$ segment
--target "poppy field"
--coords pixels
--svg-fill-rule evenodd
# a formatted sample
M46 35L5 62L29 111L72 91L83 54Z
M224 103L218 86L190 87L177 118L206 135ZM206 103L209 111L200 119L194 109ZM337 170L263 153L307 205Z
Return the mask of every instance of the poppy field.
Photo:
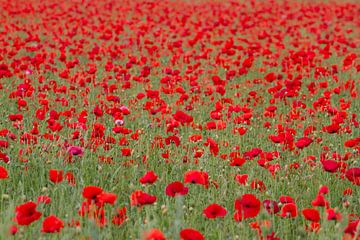
M355 1L302 1L278 0L260 1L170 0L38 1L0 1L0 239L135 239L150 240L255 239L268 240L291 239L360 239L360 103L359 98L360 76L360 4Z

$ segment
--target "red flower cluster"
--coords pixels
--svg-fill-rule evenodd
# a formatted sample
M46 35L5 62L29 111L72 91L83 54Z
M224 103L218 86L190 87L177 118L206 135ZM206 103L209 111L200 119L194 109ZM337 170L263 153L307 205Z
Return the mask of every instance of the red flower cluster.
M304 224L309 238L314 238L314 234L334 234L333 238L359 239L358 195L360 183L359 88L360 60L359 56L360 6L358 2L335 0L330 2L273 0L174 1L170 0L155 1L141 0L65 1L11 0L0 3L0 110L2 118L0 133L0 176L2 225L10 226L10 234L20 234L20 238L39 238L31 231L42 223L41 234L56 233L72 236L71 227L75 227L80 236L104 238L183 239L232 238L227 213L232 210L232 223L243 222L253 230L243 233L256 234L259 239L269 239L296 238L294 229L284 230L285 226L297 229L299 224ZM12 224L6 222L6 207L16 206ZM90 231L92 222L112 232ZM214 221L223 227L214 230L206 227ZM327 221L336 222L342 229L333 228ZM108 224L119 226L122 231L114 231ZM279 217L282 224L272 225ZM252 234L239 237L253 239ZM19 204L29 197L34 200ZM98 186L87 185L90 181Z
M96 224L100 226L104 226L106 223L105 213L105 209L104 208L105 204L114 205L115 202L117 198L116 194L104 192L102 188L95 186L88 186L83 189L82 196L87 200L83 202L81 207L78 212L80 216L84 217L85 216L86 216L90 219L94 220Z

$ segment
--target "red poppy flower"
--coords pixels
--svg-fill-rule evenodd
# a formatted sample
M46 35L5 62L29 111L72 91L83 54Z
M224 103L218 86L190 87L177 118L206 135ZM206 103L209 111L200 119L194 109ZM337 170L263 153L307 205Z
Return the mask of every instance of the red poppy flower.
M42 213L37 211L36 208L37 205L34 203L30 201L28 202L23 204L16 207L16 212L15 221L20 225L29 225L33 222L37 220L41 217Z
M225 217L226 213L227 215L227 210L220 205L215 203L210 205L206 208L203 211L203 213L206 217L211 219L221 217Z
M129 148L123 148L122 150L121 148L122 156L131 156L131 149Z
M117 209L116 214L112 219L112 223L115 225L120 225L124 223L127 218L126 214L127 210L126 207L122 207L124 208Z
M51 233L60 232L61 230L64 226L64 224L62 220L53 215L51 215L44 219L44 220L42 224L42 232Z
M21 114L9 114L8 117L10 121L22 121L23 119L23 115Z
M349 195L350 197L353 193L353 190L350 188L348 188L344 190L343 193L344 196Z
M4 163L9 163L10 161L10 159L8 155L4 153L3 154L0 150L0 160L6 162Z
M130 197L131 202L131 206L141 206L149 204L153 204L156 200L157 199L156 196L150 195L140 190L137 190L133 192Z
M256 189L260 191L261 192L265 191L266 190L266 186L265 186L264 182L258 179L254 179L251 183L250 186L252 189Z
M99 195L103 192L102 188L95 186L88 186L84 188L82 194L83 197L89 200L94 200Z
M296 143L295 144L296 147L300 149L302 149L310 145L313 141L313 140L307 137L303 137L303 138L298 139Z
M324 185L325 186L322 186L319 188L318 195L324 195L328 193L329 191L328 187Z
M282 143L285 139L284 134L280 134L278 135L269 135L269 139L274 143Z
M0 179L4 179L8 178L8 173L6 169L4 167L0 166Z
M305 219L313 222L319 222L320 220L320 215L318 211L319 210L308 208L307 209L303 209L302 212L303 215Z
M165 139L165 144L167 145L171 145L169 144L173 143L176 145L174 146L179 146L180 144L180 138L176 136L170 136L166 138Z
M105 225L106 221L105 215L105 211L103 207L101 205L100 207L97 205L88 201L84 201L86 202L83 202L81 207L78 212L79 215L83 217L86 216L90 219L91 219L95 220L96 224L101 227Z
M105 133L105 129L106 129L104 125L100 123L95 123L93 126L91 134L92 139L93 138L100 138L104 137Z
M358 227L360 224L360 219L354 220L350 220L350 218L347 226L344 231L344 233L350 235L351 237L351 239L358 239L358 238L360 235L357 231ZM356 237L355 234L358 234Z
M146 96L151 99L154 99L159 97L159 91L155 90L148 89L150 90L146 90Z
M37 203L41 203L48 204L51 202L51 198L47 196L43 195L42 195L38 197Z
M189 123L193 122L193 117L187 114L182 111L178 110L175 114L173 114L174 119L179 122L183 125L186 124L191 124Z
M340 221L342 220L342 216L340 212L336 212L335 209L331 208L330 208L326 210L327 218L327 220L331 220Z
M176 181L171 183L166 187L165 192L167 196L174 197L178 195L186 195L188 192L188 188L183 185L184 184L178 181Z
M1 137L5 137L11 132L7 129L1 129L0 131L0 135Z
M293 218L297 216L297 206L293 203L288 203L286 204L282 207L280 216L283 217L289 218Z
M322 207L327 205L327 202L325 198L322 194L319 194L319 196L318 194L312 202L312 206Z
M4 148L5 149L9 147L9 143L8 142L4 140L0 140L0 148Z
M244 175L237 174L235 177L235 179L238 183L242 185L246 185L248 179L248 175L246 174L242 174Z
M360 137L356 138L347 140L344 144L345 147L352 148L358 146L360 143Z
M331 134L336 133L338 133L341 128L339 124L337 123L333 123L333 124L323 127L322 131L323 129L323 131Z
M321 226L319 222L314 222L314 221L310 223L308 227L306 224L305 229L306 231L318 233L320 229Z
M339 166L337 161L331 160L324 160L326 161L322 161L323 168L325 171L333 173L336 172Z
M239 167L243 165L246 161L244 158L233 158L230 163L230 166L235 166Z
M244 194L243 196L235 200L235 207L236 211L234 215L234 219L237 221L241 221L244 219L256 217L260 211L261 204L260 200L256 198L257 197L251 194Z
M114 204L117 198L117 195L112 193L102 192L102 193L96 196L96 202L101 206L102 206L106 203L112 205Z
M140 183L145 184L150 184L154 183L157 179L158 177L155 173L154 171L148 171L144 176L140 178Z
M288 196L280 196L279 201L280 199L280 202L284 204L289 203L294 203L294 201L292 197Z
M203 240L205 239L203 235L198 231L196 229L188 228L180 231L180 239L183 240Z
M63 170L50 169L49 171L49 175L50 181L51 181L56 184L62 182L63 178Z
M143 234L142 240L166 240L166 238L162 232L160 230L156 229L151 229L147 231Z
M12 235L15 235L18 231L18 229L16 225L11 225L9 229L9 233Z
M70 155L75 156L83 156L84 152L84 149L82 147L76 146L69 146L67 149L67 151Z
M194 134L190 136L189 137L188 139L190 139L188 140L195 143L202 140L202 135L198 134Z
M263 203L264 208L266 209L269 214L275 214L279 212L280 210L277 202L272 200L264 200Z
M205 128L207 130L212 130L216 129L216 123L212 121L211 122L207 122Z
M217 156L219 152L219 147L215 140L213 140L213 139L209 137L205 143L204 144L205 146L209 146L210 150L210 152L213 156Z
M351 168L347 170L345 174L346 177L349 181L358 186L360 186L360 168Z
M67 172L65 175L65 176L67 180L69 185L71 186L75 186L76 184L76 182L74 174L70 172Z
M281 238L275 237L275 232L271 232L273 233L267 235L266 238L266 240L281 240Z
M208 188L209 184L209 180L208 173L206 172L199 171L195 170L191 170L187 172L186 172L184 176L184 182L187 183L198 184L202 185L206 188Z
M96 105L93 110L93 112L96 117L97 118L102 117L104 113L103 112L100 106L98 105Z
M247 159L253 160L251 159L253 159L262 153L262 149L258 148L255 148L251 149L251 150L244 153L244 157Z
M351 53L347 55L343 60L343 68L345 69L352 65L354 62L354 61L357 57L358 56L354 53Z

